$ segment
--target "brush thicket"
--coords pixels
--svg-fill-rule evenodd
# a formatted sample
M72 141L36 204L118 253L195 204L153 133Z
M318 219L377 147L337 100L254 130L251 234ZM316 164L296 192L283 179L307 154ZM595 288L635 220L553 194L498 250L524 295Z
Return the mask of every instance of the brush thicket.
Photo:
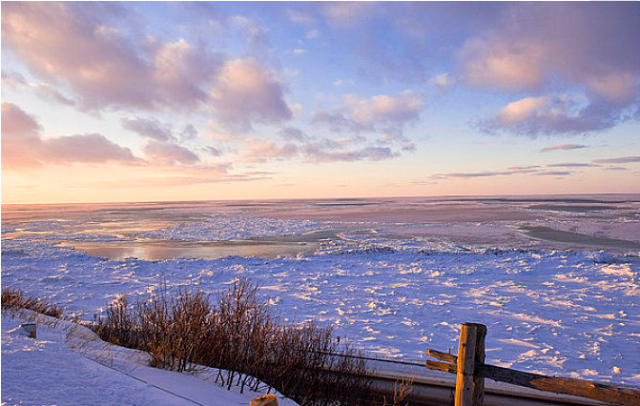
M30 310L57 318L63 317L64 308L60 306L51 304L41 298L28 296L21 291L10 287L3 287L1 295L1 305L2 311L6 311L11 308L15 309L22 308Z
M369 397L370 380L362 377L366 369L365 361L351 357L358 353L334 336L331 328L321 326L314 322L287 324L273 316L267 304L258 299L256 286L246 280L240 280L219 296L217 305L211 305L210 296L197 289L181 288L175 297L168 294L166 288L131 303L127 296L122 296L108 307L106 318L101 321L98 332L103 339L129 347L147 351L151 354L153 366L183 371L202 365L220 369L217 379L224 385L256 390L261 382L291 398L302 405L321 406L371 404ZM336 352L347 356L335 356Z

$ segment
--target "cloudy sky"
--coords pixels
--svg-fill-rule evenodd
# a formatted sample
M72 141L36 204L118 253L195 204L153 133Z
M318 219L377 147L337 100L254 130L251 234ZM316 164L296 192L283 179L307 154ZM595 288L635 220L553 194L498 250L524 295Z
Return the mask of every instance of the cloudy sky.
M209 3L60 3L2 2L2 203L274 198L640 192L640 2L566 3L412 3L249 2Z

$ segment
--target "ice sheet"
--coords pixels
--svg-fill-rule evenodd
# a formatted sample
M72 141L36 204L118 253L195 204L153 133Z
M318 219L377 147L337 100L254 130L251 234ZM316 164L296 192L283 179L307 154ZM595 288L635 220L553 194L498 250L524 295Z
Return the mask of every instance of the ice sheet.
M178 225L165 215L165 226L154 237L216 241L231 233L248 237L280 237L309 231L342 228L334 237L324 239L317 253L267 258L234 256L212 260L180 258L151 262L135 258L113 261L91 256L57 244L44 236L65 231L57 228L58 220L39 219L37 224L15 218L3 226L2 283L67 306L86 320L103 313L106 305L120 293L143 294L166 283L171 287L194 286L215 294L243 276L261 285L260 293L282 317L298 322L311 319L336 326L336 333L379 355L423 360L426 348L456 352L460 322L478 322L488 325L487 348L488 362L518 369L640 386L640 261L637 251L556 245L526 238L517 231L522 220L415 222L393 216L387 207L386 221L349 221L344 211L381 209L381 205L312 206L300 202L298 208L287 212L290 218L273 221L273 205L234 207L225 213L190 214L192 221L181 218ZM609 227L603 232L606 237L637 241L638 214L633 203L624 202L617 213L608 209L595 218L592 211L585 213L546 211L528 208L531 203L520 203L509 207L509 217L537 217L536 225L581 224L570 232L588 232L589 227ZM73 227L76 237L91 217L86 213ZM27 225L33 233L14 236L10 230ZM321 215L296 219L302 211ZM333 216L329 223L315 217L327 215ZM94 240L100 237L85 230L84 235ZM620 232L614 221L627 225ZM130 231L129 237L138 239L139 235ZM445 211L452 216L449 202Z

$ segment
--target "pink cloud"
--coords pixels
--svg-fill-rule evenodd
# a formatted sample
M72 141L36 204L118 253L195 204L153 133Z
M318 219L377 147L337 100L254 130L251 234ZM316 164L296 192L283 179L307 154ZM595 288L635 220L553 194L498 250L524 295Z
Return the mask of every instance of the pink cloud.
M42 129L35 119L28 115L16 105L2 101L2 119L1 123L2 131L2 146L1 150L2 158L2 168L8 168L36 166L40 164L37 153L41 146L40 132Z
M402 135L406 126L418 120L422 109L424 105L421 94L414 91L408 90L395 95L378 95L368 98L360 97L352 94L344 96L343 106L336 108L333 112L319 111L314 113L311 120L311 124L321 124L326 126L334 133L375 133L379 134L378 140L380 144L401 143L403 150L409 151L415 148L413 143Z
M308 162L356 161L363 160L377 161L394 158L400 155L400 151L410 152L415 150L415 144L403 135L405 128L412 123L418 121L424 105L421 93L409 90L393 95L378 95L371 97L362 97L352 94L344 96L342 105L331 111L316 111L312 116L311 123L325 126L333 133L350 135L346 139L338 140L324 138L318 139L299 134L295 137L289 136L290 140L296 140L303 143L301 147L302 154Z
M539 44L525 39L519 43L514 43L507 38L496 37L489 39L475 39L468 42L462 49L460 53L464 65L463 76L468 84L476 86L489 86L507 90L515 90L536 87L542 83L543 77L543 70L539 60L545 49Z
M506 168L509 170L517 171L522 172L526 172L537 171L540 167L540 165L527 165L523 166L517 166Z
M529 110L521 110L520 114L507 117L504 110L484 128L491 130L501 130L534 136L541 135L566 134L606 130L621 122L632 119L628 111L637 108L640 94L640 57L637 50L638 25L637 21L639 9L637 4L627 3L512 3L506 6L499 20L488 30L467 40L459 52L460 73L465 83L475 87L490 88L517 92L547 92L547 96L522 99L504 108L518 107L514 104L536 101L540 104ZM580 108L570 107L560 100L565 96L561 92L571 88L580 90L584 100Z
M140 163L139 159L134 157L131 151L127 148L118 146L100 134L75 135L55 138L44 138L40 135L42 129L35 119L24 112L16 105L2 101L2 168L11 169L40 166L44 164L104 163L109 162L116 162L130 164Z
M226 62L222 68L216 78L211 94L211 106L222 124L235 130L244 131L250 130L253 123L281 123L292 118L292 113L284 98L284 92L282 84L266 69L253 59L237 59Z
M635 48L638 29L628 29L637 26L638 6L630 4L625 5L561 3L513 3L507 6L498 22L490 30L467 41L460 53L464 76L472 84L482 86L492 86L510 89L529 89L537 87L555 75L560 75L577 83L585 85L602 94L609 93L609 97L625 99L629 97L628 83L637 92L635 79L640 71L640 58L630 51Z
M153 62L151 76L158 103L180 107L182 105L193 106L200 102L208 101L208 92L203 89L209 82L222 63L222 58L207 52L201 48L197 48L188 43L183 39L170 43L159 43L153 39L150 49Z
M539 165L529 165L525 166L508 167L507 170L472 172L463 172L436 174L430 177L435 180L452 179L463 179L484 178L519 175L540 176L563 176L570 175L574 172L566 171L543 171ZM549 167L589 167L595 165L587 164L575 164L570 163L566 164L558 164L546 165Z
M282 145L269 141L257 139L245 139L245 148L243 162L260 163L275 159L278 160L282 159L299 158L309 163L344 162L352 162L365 160L372 161L380 161L396 157L399 154L388 147L368 146L359 146L365 140L359 137L336 140L312 137L302 133L301 138L293 139L299 144L287 143Z
M283 145L279 145L273 142L257 139L247 139L244 141L246 149L244 158L245 162L265 162L270 159L281 159L293 157L298 154L299 150L296 145L289 143Z
M154 119L127 118L122 120L122 126L126 129L130 130L145 138L163 141L167 141L173 138L170 129Z
M612 158L600 159L596 159L592 162L602 164L612 164L631 163L640 162L640 156L628 156L626 157Z
M595 167L599 166L591 163L557 163L555 164L548 164L547 167L568 167L566 168L573 167Z
M285 14L289 20L293 23L302 25L306 27L310 27L315 26L316 22L312 15L304 12L292 9L286 9Z
M365 160L372 161L380 161L393 158L398 155L388 147L365 147L353 150L342 151L319 148L317 144L311 144L305 148L305 152L308 161L317 163L345 161L349 162Z
M547 99L543 97L528 97L509 104L500 111L497 118L502 124L509 125L519 124L520 123L525 122L534 116L544 114L544 110L548 103Z
M464 172L441 174L437 174L432 176L432 178L437 179L460 178L476 178L485 177L506 176L510 176L521 172L513 169L512 171L494 171L472 172Z
M309 163L344 162L352 162L365 160L372 161L379 161L393 158L399 155L398 153L393 151L390 147L380 146L360 145L367 142L365 138L358 137L335 140L324 138L316 138L310 137L299 147L301 156Z
M246 17L236 15L230 18L230 22L232 27L238 30L239 34L243 36L245 40L249 51L254 55L258 55L267 56L271 48L269 32L255 21Z
M539 172L534 174L534 175L539 176L567 176L572 174L574 172L568 171L542 171L544 172Z
M82 163L102 163L115 161L120 162L138 162L128 148L121 147L115 144L102 135L98 134L88 134L84 135L76 135L52 138L42 140L42 160L48 163L59 163L63 164Z
M352 95L345 96L345 101L355 121L362 124L372 124L389 123L399 125L403 125L418 118L420 111L424 105L419 94L410 90L408 90L394 96L384 95L378 95L367 99Z
M219 64L215 57L180 40L174 43L161 43L149 37L145 43L135 43L122 32L109 25L109 19L119 6L105 7L101 5L57 2L15 2L2 7L2 30L3 44L25 63L33 73L54 83L69 86L79 97L83 108L94 109L106 106L152 108L162 105L184 108L191 107L207 98L207 93L200 88L200 84L210 78Z
M291 127L284 127L280 132L280 136L286 140L291 141L297 141L301 142L306 141L310 138L304 132L299 129Z
M351 25L358 22L362 22L368 18L373 12L375 7L375 3L363 2L326 2L321 4L321 9L322 13L329 22L340 25Z
M46 100L50 100L59 104L71 106L76 105L75 101L65 96L50 85L44 82L36 83L29 83L20 73L14 72L6 73L2 71L2 82L3 86L7 86L16 89L28 89L32 90L42 98Z
M369 124L364 124L356 121L351 117L347 117L348 113L336 112L317 111L312 115L311 122L313 124L321 124L326 126L333 132L341 133L344 132L356 133L365 132L370 132L375 131L375 128Z
M494 117L477 122L479 128L487 133L507 132L529 136L533 138L542 135L572 134L608 130L623 119L618 116L622 113L616 106L603 102L586 100L582 97L563 94L537 97L528 97L510 103L499 111Z
M18 138L23 138L39 139L39 133L42 129L39 123L32 117L26 113L16 105L8 102L2 101L2 133L3 141L5 141L5 136L7 139Z
M556 145L548 147L543 148L539 151L544 153L546 152L550 152L560 150L569 150L585 148L587 147L585 145L571 144L563 144L559 145Z
M194 153L188 149L175 144L155 141L151 141L144 146L145 154L149 162L153 164L166 165L172 165L179 164L190 165L197 164L201 159Z

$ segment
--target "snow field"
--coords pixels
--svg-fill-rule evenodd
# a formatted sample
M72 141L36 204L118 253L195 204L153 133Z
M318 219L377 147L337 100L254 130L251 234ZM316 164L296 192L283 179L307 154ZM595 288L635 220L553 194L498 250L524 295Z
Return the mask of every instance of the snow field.
M213 260L179 259L152 262L136 259L113 261L92 257L68 248L56 247L53 242L36 234L18 239L3 238L2 283L47 298L88 320L103 313L106 305L120 294L143 295L165 283L171 288L191 286L216 294L241 277L250 279L261 286L260 293L282 317L297 322L312 319L334 325L336 334L355 342L369 352L382 356L423 360L426 348L456 352L460 323L476 322L488 325L487 360L492 364L551 375L565 376L640 386L640 258L636 255L614 255L603 252L500 248L468 248L446 240L411 238L390 238L386 235L412 225L358 224L341 235L349 241L335 240L328 242L316 254L272 259L230 257ZM206 222L189 223L155 232L154 237L203 241L297 234L335 227L336 223L284 220L263 220L225 214L215 216ZM56 233L56 226L45 221L31 227ZM495 226L496 235L502 236L509 227ZM473 226L466 225L463 232L473 235ZM74 239L83 227L74 224ZM89 232L85 238L99 238Z

